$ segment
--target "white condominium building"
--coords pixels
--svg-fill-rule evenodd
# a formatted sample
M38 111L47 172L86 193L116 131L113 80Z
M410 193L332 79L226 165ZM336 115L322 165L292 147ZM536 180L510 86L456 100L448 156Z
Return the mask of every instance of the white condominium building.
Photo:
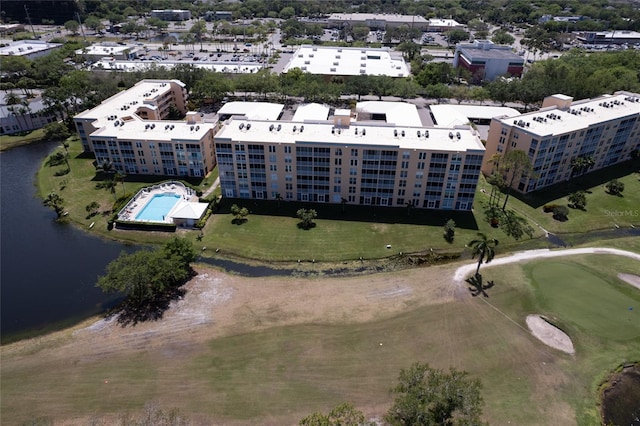
M129 90L121 92L104 101L93 109L85 111L74 117L74 121L85 151L94 153L98 163L111 160L117 170L129 174L147 174L152 175L201 177L209 173L215 166L215 157L213 143L214 124L204 123L198 113L186 111L187 94L184 84L177 80L142 80ZM167 120L173 110L187 115L186 120Z
M408 204L421 208L471 210L485 150L477 133L469 125L446 128L423 127L417 114L413 120L394 118L402 105L415 109L413 105L389 102L367 103L362 108L356 107L356 112L338 109L327 121L326 113L321 113L317 120L307 118L303 121L276 121L231 117L215 136L216 153L223 196L231 198L264 199L279 199L327 203L347 203L380 206L404 206Z
M580 157L592 157L596 164L589 170L594 170L612 165L629 159L632 151L640 148L640 94L621 91L614 94L574 102L572 97L561 95L554 95L545 99L540 110L515 116L496 118L492 120L486 144L486 154L482 169L483 173L487 175L492 172L493 166L489 161L493 154L499 153L503 154L511 150L521 150L527 153L532 162L536 176L530 178L525 177L514 183L514 189L525 194L572 178L572 159Z

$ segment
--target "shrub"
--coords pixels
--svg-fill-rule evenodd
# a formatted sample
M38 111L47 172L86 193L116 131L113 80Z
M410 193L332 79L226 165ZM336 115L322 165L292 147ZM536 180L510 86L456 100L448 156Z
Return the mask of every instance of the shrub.
M613 195L617 195L621 194L624 190L625 186L623 182L618 181L617 179L612 179L614 180L609 181L605 186L608 192Z
M556 206L553 210L553 218L559 221L564 221L568 220L569 209L565 206L564 206L558 205L560 206Z
M547 204L543 206L543 210L545 213L549 213L554 211L555 208L561 206L557 204Z
M451 243L454 241L455 231L455 227L456 225L454 220L450 219L445 223L444 228L444 238L447 242Z
M585 191L579 191L572 193L568 196L569 206L573 208L578 209L584 210L586 206L587 201L586 199L586 195Z

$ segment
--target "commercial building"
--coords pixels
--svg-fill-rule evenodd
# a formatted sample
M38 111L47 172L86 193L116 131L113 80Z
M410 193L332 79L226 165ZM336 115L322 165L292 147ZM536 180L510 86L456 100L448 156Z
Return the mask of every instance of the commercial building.
M432 32L445 32L458 29L465 30L466 26L452 19L447 19L433 18L428 20L428 24L427 31Z
M20 41L13 42L6 46L0 47L0 56L21 56L30 59L34 59L38 57L45 56L62 47L62 44L58 43L51 43L39 40L22 40Z
M187 92L184 84L177 80L142 80L129 90L121 92L102 102L99 106L81 113L73 118L85 152L93 152L98 163L111 160L117 170L129 174L141 174L171 176L187 176L198 177L207 175L215 166L215 157L213 143L214 124L204 122L199 113L186 111ZM174 110L186 115L186 120L167 120Z
M494 118L490 126L486 147L486 154L482 169L483 173L487 175L492 172L493 166L489 161L492 155L498 153L503 154L511 150L521 150L527 153L534 167L535 177L525 177L514 183L514 189L522 193L526 193L571 179L573 175L572 160L579 157L592 157L596 163L590 170L603 168L629 159L632 151L640 148L640 94L626 92L617 92L613 95L605 95L598 98L575 101L571 97L563 95L554 95L545 99L540 110L512 117Z
M150 16L166 21L185 21L191 19L191 12L188 10L172 10L168 9L166 10L151 10Z
M492 81L498 77L506 75L517 77L521 77L524 67L524 59L512 52L510 46L501 45L497 45L487 40L477 40L470 44L457 44L454 55L453 66L456 68L460 67L471 71L473 81Z
M134 60L142 50L140 46L132 44L120 44L113 42L103 42L101 43L93 44L82 49L77 49L74 53L94 62L104 59L107 61L120 60Z
M303 121L278 121L249 119L245 117L231 117L214 137L222 193L225 197L255 199L279 199L325 203L347 203L378 206L405 206L409 204L419 208L465 210L471 210L484 153L484 148L477 133L470 126L457 126L450 128L423 127L416 112L402 124L393 123L400 120L396 116L405 108L415 108L414 105L389 102L377 102L358 107L354 111L337 109L327 119L325 107L319 106L305 109ZM310 111L316 109L319 114L318 120L309 118Z
M416 28L423 31L427 30L429 23L424 17L416 15L384 14L360 13L333 13L328 17L327 24L329 28L340 28L346 25L349 26L363 25L368 27L372 30L383 30L396 27L405 26L412 28Z
M631 45L640 43L640 33L635 31L618 30L616 31L588 32L579 32L576 38L581 44L603 45L620 45L624 44Z
M334 76L377 75L386 75L392 77L406 77L410 74L408 67L401 55L393 56L389 48L366 48L301 45L296 51L289 62L285 67L283 72L287 72L297 67L304 72L321 75Z

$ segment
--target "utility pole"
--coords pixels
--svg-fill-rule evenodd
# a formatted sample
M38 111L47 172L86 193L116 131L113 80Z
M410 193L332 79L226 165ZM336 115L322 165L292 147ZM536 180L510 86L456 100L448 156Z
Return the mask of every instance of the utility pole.
M26 15L27 21L28 21L35 38L37 39L38 38L35 31L33 26L31 20L26 4L25 3L24 7Z
M80 16L78 12L76 12L76 17L78 21L80 28L80 29L82 33L83 39L86 45L86 38L83 27Z

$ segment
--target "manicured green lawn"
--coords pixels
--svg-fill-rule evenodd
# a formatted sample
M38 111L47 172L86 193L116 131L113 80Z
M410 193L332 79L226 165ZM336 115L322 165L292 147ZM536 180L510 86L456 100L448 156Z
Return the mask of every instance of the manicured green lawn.
M640 226L640 175L630 164L626 163L588 174L578 178L570 184L560 184L547 189L543 189L525 197L511 196L508 202L508 206L551 232L559 234L578 233L600 229L613 229L618 225L619 227ZM553 204L568 205L567 194L578 190L583 190L587 191L586 197L587 201L586 210L570 209L569 218L565 223L553 219L552 214L543 212L542 206L546 204ZM605 184L614 177L625 184L624 192L619 196L611 195L606 192ZM479 206L478 202L488 202L491 187L482 176L478 190L484 189L486 192L477 191L475 205Z
M598 271L568 262L547 261L543 263L537 263L527 268L532 284L539 294L537 298L542 309L555 312L563 322L567 322L588 334L615 340L626 340L640 338L640 298L637 290L628 285L610 277L602 276Z
M27 133L28 134L23 135L4 135L0 136L0 151L7 150L19 146L37 142L44 139L44 129L38 129Z

